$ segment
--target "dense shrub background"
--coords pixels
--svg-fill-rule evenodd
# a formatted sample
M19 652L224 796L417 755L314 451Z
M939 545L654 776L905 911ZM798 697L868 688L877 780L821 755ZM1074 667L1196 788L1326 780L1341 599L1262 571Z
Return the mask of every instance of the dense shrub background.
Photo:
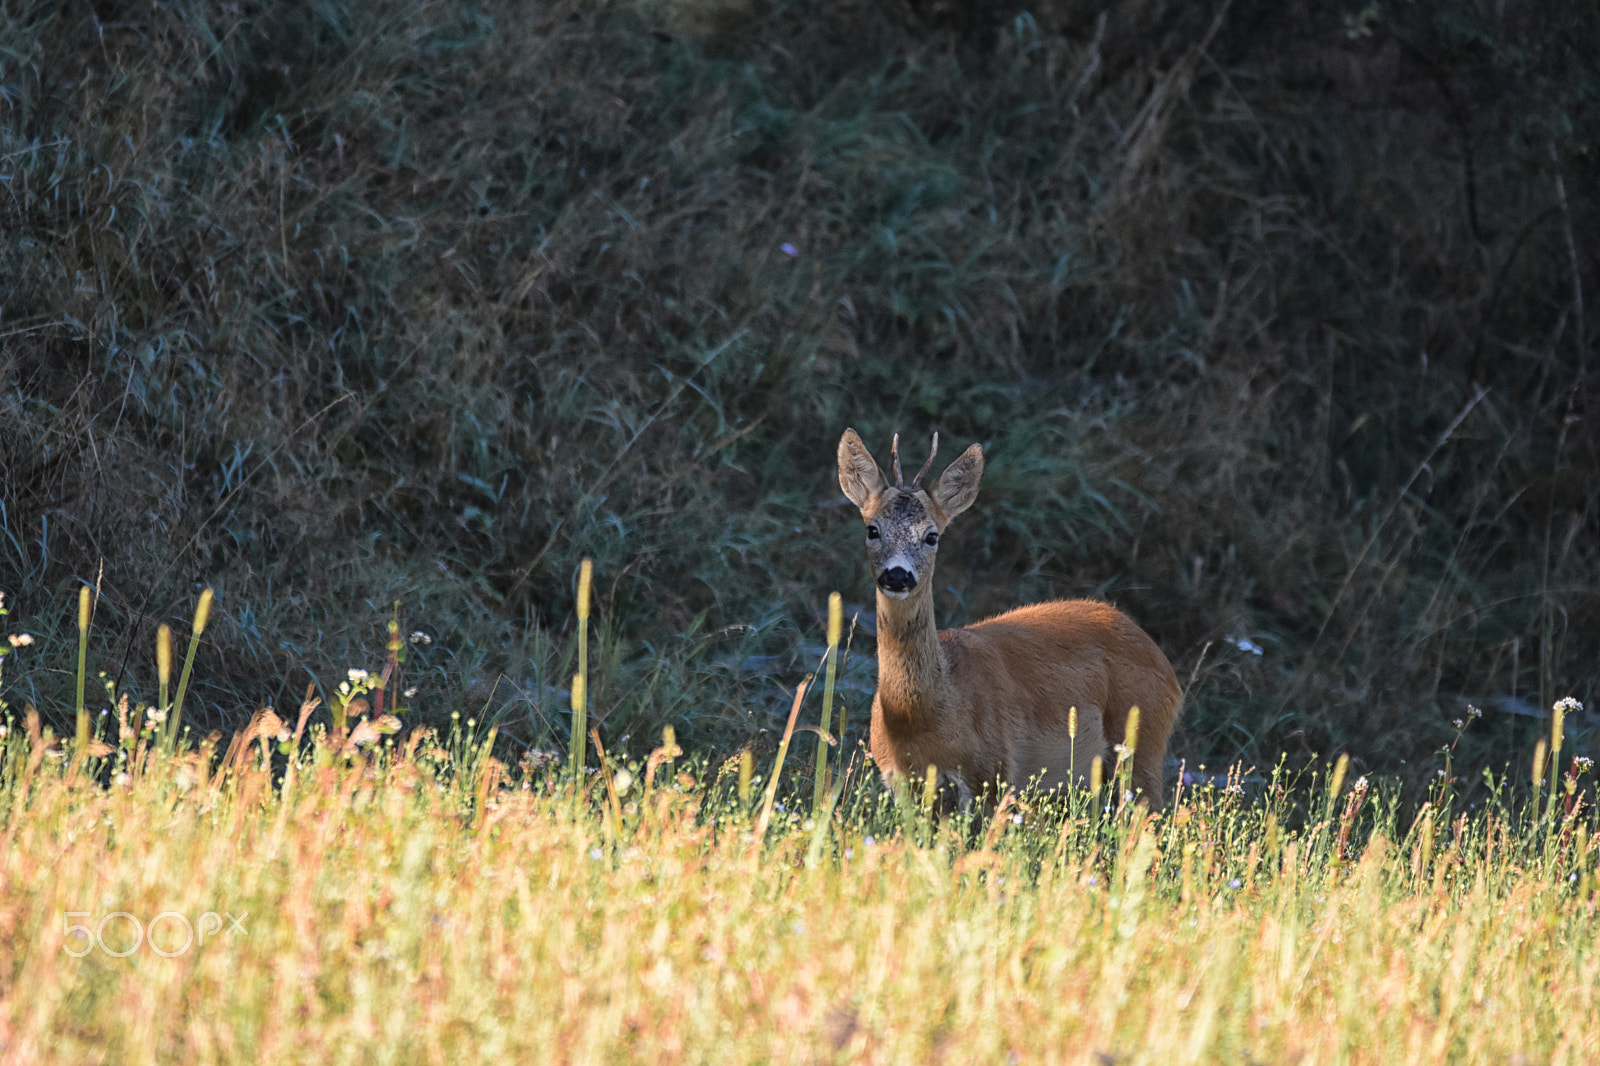
M691 743L724 750L753 740L815 655L827 592L870 606L857 524L835 487L833 447L846 424L883 449L898 428L915 463L936 429L949 450L984 440L991 462L979 505L952 530L939 568L946 625L1050 594L1106 596L1145 624L1193 687L1176 754L1215 762L1350 749L1364 767L1400 771L1450 738L1459 698L1594 699L1600 670L1595 399L1600 10L1581 0L1529 6L1450 0L1360 3L996 2L194 2L0 4L0 590L41 644L7 662L8 695L65 718L74 588L98 587L92 667L148 697L153 627L183 620L204 583L220 597L198 668L199 720L219 725L380 659L388 616L434 637L407 662L416 715L493 717L509 745L562 743L577 560L596 558L601 639L593 706L611 743L640 746L667 720ZM1491 711L1462 752L1491 763L1519 750L1535 722ZM852 732L865 724L871 638L858 632Z

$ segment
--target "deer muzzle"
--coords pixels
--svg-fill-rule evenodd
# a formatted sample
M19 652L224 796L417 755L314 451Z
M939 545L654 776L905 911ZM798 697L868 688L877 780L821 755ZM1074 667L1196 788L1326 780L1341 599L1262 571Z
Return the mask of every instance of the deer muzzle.
M914 589L918 583L914 573L902 567L896 566L884 570L878 577L877 584L886 593L903 595Z

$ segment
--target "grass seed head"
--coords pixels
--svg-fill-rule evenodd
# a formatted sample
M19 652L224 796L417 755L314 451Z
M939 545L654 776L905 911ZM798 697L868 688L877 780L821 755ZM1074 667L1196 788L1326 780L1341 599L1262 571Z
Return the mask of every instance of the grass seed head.
M1341 793L1348 770L1350 761L1348 753L1341 753L1336 762L1330 780L1328 793L1330 801L1336 800Z
M208 586L200 594L193 619L192 628L192 634L197 637L203 633L208 623L214 597L213 589Z
M587 622L590 615L590 601L593 565L591 559L585 558L581 561L577 596L576 609L577 616L580 622Z
M164 623L157 628L156 659L159 684L165 686L170 683L173 659L172 634L170 626Z

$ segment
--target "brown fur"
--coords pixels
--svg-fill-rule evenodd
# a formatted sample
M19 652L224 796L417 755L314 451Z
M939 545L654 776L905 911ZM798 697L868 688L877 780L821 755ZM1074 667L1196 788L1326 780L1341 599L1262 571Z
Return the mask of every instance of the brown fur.
M919 776L932 764L967 796L997 784L1057 786L1086 778L1095 755L1114 765L1113 745L1124 741L1130 707L1141 708L1131 779L1136 790L1157 806L1163 797L1162 771L1168 742L1180 711L1182 694L1169 661L1146 633L1116 607L1094 600L1051 601L1022 607L961 629L936 631L932 599L933 547L924 543L928 532L938 533L975 498L982 467L982 452L974 444L929 489L890 486L852 429L839 445L841 484L878 536L868 541L876 576L889 560L910 564L916 587L899 597L888 594L880 582L877 595L878 689L873 704L870 746L882 774ZM1077 737L1069 736L1069 707L1077 707Z

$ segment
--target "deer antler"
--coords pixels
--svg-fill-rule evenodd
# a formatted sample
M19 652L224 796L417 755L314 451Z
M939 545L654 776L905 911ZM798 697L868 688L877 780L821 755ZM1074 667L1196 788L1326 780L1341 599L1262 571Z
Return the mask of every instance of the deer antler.
M932 444L929 456L913 480L912 485L912 489L918 488L922 479L930 469L937 453L938 443L938 433L934 432L932 438Z
M892 463L896 489L903 489L904 487L898 450L898 433L894 433L891 447Z

